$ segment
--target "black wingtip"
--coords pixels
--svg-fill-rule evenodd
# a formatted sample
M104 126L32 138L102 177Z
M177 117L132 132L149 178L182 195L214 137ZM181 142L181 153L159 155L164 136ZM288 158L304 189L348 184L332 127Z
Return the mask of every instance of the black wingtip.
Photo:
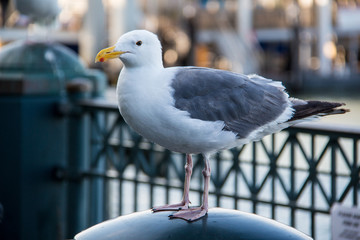
M347 104L343 103L332 102L320 101L306 101L306 104L294 104L293 107L295 111L293 117L288 121L292 121L306 118L312 116L324 116L338 114L343 114L351 111L348 109L342 108L338 108Z

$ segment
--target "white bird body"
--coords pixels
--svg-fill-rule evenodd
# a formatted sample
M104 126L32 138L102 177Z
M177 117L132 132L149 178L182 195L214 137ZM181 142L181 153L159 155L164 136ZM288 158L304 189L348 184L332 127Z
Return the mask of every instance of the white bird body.
M221 150L243 145L249 142L258 140L271 133L279 131L287 127L292 124L285 122L290 119L293 113L290 102L288 106L280 116L274 121L255 130L246 138L237 138L235 133L228 131L223 131L224 125L224 121L204 121L199 119L191 118L188 112L180 110L175 107L171 83L180 68L175 67L167 68L129 69L125 66L122 70L118 80L117 90L117 94L119 109L121 114L128 125L145 138L162 146L172 151L183 153L194 154L202 153L207 154L211 154ZM263 84L272 84L283 90L284 88L280 82L267 81Z
M170 150L183 153L212 153L220 149L227 148L236 141L236 134L229 131L222 131L224 124L222 121L210 122L190 118L189 113L175 108L170 85L177 69L175 68L166 68L161 71L151 70L151 75L146 71L135 71L129 70L125 67L120 74L117 89L117 95L120 112L124 119L134 130L147 139L160 145Z
M162 62L161 45L155 34L142 30L136 30L123 35L114 46L103 50L98 53L96 60L102 62L112 58L120 58L124 65L119 77L117 88L117 94L120 113L128 124L137 132L144 137L170 150L187 154L186 174L183 199L181 203L154 208L153 211L172 210L182 210L171 216L192 221L204 216L208 209L208 192L210 177L209 155L220 150L242 145L260 139L266 135L276 132L293 124L320 116L331 114L344 113L348 110L336 108L344 104L315 101L307 101L289 98L282 84L256 75L245 75L207 68L185 67L178 67L164 68ZM205 159L204 178L204 197L202 206L189 209L189 184L192 171L192 165L191 154L203 153Z

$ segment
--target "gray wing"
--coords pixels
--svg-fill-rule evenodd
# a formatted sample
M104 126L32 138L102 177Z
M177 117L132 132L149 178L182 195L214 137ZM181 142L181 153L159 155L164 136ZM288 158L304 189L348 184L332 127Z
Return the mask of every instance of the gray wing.
M280 116L289 105L288 96L283 90L273 84L274 82L270 80L256 76L247 76L226 71L204 68L188 67L190 68L180 68L174 78L172 84L172 88L174 89L173 96L175 100L175 107L179 109L190 113L190 117L207 121L215 121L220 120L225 123L224 129L236 133L238 138L245 138L253 131L266 124L273 121Z

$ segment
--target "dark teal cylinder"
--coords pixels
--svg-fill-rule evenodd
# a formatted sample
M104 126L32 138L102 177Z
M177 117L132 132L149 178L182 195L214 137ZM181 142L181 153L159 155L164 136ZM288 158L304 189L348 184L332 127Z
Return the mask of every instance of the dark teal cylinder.
M75 119L69 115L73 107L68 107L75 103L77 98L104 96L106 80L104 75L94 70L88 70L80 62L77 55L67 48L57 43L21 41L9 44L0 49L0 185L0 203L1 207L0 240L50 240L65 239L67 234L68 184L60 178L66 177L53 169L68 169L69 159L71 164L79 166L74 170L80 169L82 156L84 147L76 148L78 142L72 139L68 132L75 129L77 124L83 124L83 119ZM91 91L68 92L67 85L81 78L91 85ZM84 137L82 126L77 132ZM79 159L79 163L74 162Z
M65 118L57 116L55 112L56 106L63 98L60 94L45 94L37 95L0 95L0 102L0 147L0 202L3 207L3 218L0 224L0 240L55 239L59 236L63 236L65 225L65 199L66 189L64 183L52 179L52 169L56 166L66 167L66 144L67 128Z

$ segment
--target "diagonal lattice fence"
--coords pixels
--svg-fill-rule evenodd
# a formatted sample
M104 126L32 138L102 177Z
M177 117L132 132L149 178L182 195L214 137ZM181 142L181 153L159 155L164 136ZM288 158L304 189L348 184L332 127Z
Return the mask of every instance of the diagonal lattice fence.
M266 137L261 141L218 153L211 160L212 171L209 203L210 207L220 207L238 209L263 215L292 226L318 239L330 239L330 221L329 212L332 205L337 201L347 205L359 206L360 188L359 176L360 172L359 149L360 131L331 129L317 125L319 127L294 127ZM185 155L177 153L173 153L157 145L148 142L129 128L119 114L116 106L106 103L87 102L80 105L89 123L88 159L81 176L86 187L89 225L112 217L146 209L167 203L175 203L181 200L184 177ZM194 156L194 166L190 196L193 206L201 204L202 188L202 172L203 164L201 156Z

